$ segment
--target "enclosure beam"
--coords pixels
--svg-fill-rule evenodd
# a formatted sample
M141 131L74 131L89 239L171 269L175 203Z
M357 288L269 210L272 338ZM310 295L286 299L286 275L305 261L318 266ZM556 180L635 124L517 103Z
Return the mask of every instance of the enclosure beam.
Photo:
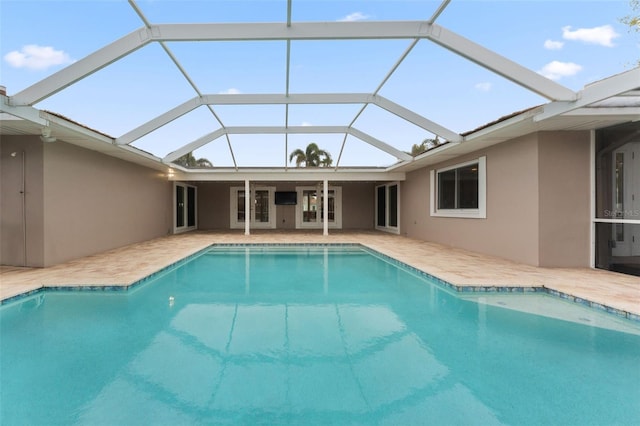
M92 53L86 57L39 81L11 97L12 103L16 105L33 105L103 68L151 42L152 29L141 28Z
M192 111L202 105L200 97L195 97L185 102L158 116L151 120L125 134L115 139L118 145L124 145L129 144L146 135L182 116Z
M570 102L554 102L543 106L543 111L534 117L534 121L537 122L581 108L612 97L635 91L640 88L640 66L636 68L596 82L586 86L583 90L578 93L579 97L576 101Z
M569 89L549 79L478 44L436 24L432 24L429 29L429 40L493 72L550 100L558 100L571 101L576 99L576 93Z

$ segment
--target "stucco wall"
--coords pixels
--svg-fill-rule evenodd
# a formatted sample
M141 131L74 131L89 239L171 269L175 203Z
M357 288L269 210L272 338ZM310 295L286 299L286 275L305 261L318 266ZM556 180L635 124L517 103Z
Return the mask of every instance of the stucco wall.
M2 136L0 140L0 264L15 266L42 266L44 262L44 239L43 228L44 224L43 201L43 154L42 143L38 137ZM24 209L22 189L23 163L25 180Z
M375 217L375 184L370 182L345 182L340 184L342 187L342 195L343 211L342 219L343 229L373 229Z
M62 142L44 145L44 262L45 266L169 234L172 222L172 184L159 172Z
M401 233L406 236L488 254L530 264L537 265L539 260L538 233L538 146L536 135L529 135L506 143L493 146L462 157L427 168L408 173L406 180L401 186L402 195L401 200ZM429 216L430 179L428 171L471 160L486 155L487 191L487 219L433 217Z
M589 267L590 187L590 132L541 132L522 137L408 174L402 186L402 235L488 254L537 266L554 267ZM429 171L474 159L486 155L487 173L487 219L442 218L429 216Z
M590 136L589 132L546 132L539 135L539 184L540 192L539 215L539 265L549 267L589 267L590 223Z
M196 184L198 188L198 216L199 229L203 230L222 229L229 229L230 217L230 208L229 204L230 198L229 188L233 186L244 186L244 182L200 182ZM330 182L331 186L340 186L342 190L342 229L372 229L374 222L374 184L369 182ZM286 205L277 205L276 210L276 229L282 229L291 230L296 228L296 206ZM278 191L295 191L296 186L305 186L305 184L297 184L290 182L267 182L264 186L273 186Z
M198 228L202 230L224 229L228 229L230 221L229 196L229 190L230 184L225 182L202 182L196 184L198 197L197 201L198 211Z

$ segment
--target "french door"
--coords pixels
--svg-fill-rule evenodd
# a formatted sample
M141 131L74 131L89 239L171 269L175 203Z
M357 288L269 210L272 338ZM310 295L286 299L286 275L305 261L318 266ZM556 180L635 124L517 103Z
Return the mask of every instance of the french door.
M246 203L249 203L249 219L251 228L276 228L274 195L275 191L275 187L251 187L248 198L243 187L231 187L230 192L230 228L235 229L244 228L246 219Z
M322 228L324 223L324 198L322 184L315 186L297 187L298 197L297 195L298 203L296 207L296 228ZM342 228L341 187L328 187L328 196L327 221L330 228Z

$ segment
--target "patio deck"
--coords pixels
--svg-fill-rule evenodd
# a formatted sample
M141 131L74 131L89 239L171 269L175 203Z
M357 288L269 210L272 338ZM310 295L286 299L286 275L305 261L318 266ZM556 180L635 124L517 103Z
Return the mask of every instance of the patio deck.
M222 231L218 232L195 232L164 237L132 245L47 268L36 269L1 266L0 271L0 301L43 287L62 286L104 285L108 286L129 285L169 265L214 243L359 243L398 260L459 287L472 286L497 287L543 287L629 313L637 319L640 315L640 278L623 274L594 269L540 268L454 248L381 232L330 232L330 236L322 236L321 231L287 232L271 231L253 231L252 235L246 236L241 232Z

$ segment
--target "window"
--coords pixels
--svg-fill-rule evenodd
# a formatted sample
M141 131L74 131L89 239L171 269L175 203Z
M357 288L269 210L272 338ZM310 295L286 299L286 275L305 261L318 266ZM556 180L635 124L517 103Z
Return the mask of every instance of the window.
M398 221L399 211L399 186L397 182L376 186L376 217L375 221L376 225L376 229L397 233L399 233Z
M431 188L430 195L430 209L431 216L453 217L486 218L486 157L481 157L475 160L436 170L432 170L430 174Z

